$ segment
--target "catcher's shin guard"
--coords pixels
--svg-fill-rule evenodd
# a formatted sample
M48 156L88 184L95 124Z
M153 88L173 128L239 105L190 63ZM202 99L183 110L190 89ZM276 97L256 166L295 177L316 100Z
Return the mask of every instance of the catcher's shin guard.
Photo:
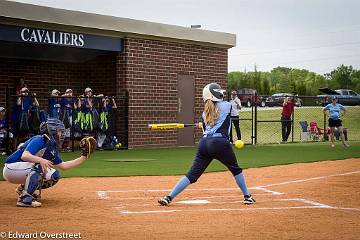
M19 202L26 204L32 204L34 197L32 196L37 189L39 185L42 176L41 175L41 174L37 168L34 168L28 175L25 182L24 187L24 189L19 197Z
M50 169L46 175L44 181L43 181L41 186L39 186L39 188L44 189L49 188L55 185L60 179L60 172L58 170L54 169ZM51 175L47 174L50 172Z

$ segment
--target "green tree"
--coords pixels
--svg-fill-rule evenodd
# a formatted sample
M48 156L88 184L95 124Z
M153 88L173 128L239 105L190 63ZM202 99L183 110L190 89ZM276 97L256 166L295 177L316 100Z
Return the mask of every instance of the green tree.
M343 65L341 65L330 73L331 77L331 80L337 82L340 88L351 88L352 86L352 81L351 76L353 73L353 67L351 66L346 66L342 64Z

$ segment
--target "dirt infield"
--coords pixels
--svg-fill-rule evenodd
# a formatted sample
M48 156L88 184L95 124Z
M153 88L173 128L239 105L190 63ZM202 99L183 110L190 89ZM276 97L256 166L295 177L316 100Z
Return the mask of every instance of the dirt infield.
M360 233L360 159L339 160L305 164L296 164L244 170L247 181L253 195L258 202L250 207L242 204L242 196L229 172L203 174L198 182L184 192L168 207L160 207L155 200L164 195L178 180L180 176L158 177L79 178L63 179L52 189L43 191L43 206L38 209L15 208L16 196L14 189L15 185L0 181L0 237L10 233L81 233L81 239L238 239L359 239Z

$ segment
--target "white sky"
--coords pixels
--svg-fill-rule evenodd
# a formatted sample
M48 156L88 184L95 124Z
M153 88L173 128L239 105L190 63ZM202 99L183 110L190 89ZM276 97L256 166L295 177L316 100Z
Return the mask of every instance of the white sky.
M356 68L360 69L360 0L175 0L100 0L16 0L22 2L59 8L89 12L176 25L188 27L193 24L201 24L203 29L233 33L237 35L237 46L229 50L229 71L253 71L255 63L259 71L267 71L278 66L284 66L298 68L304 68L321 74L329 72L341 64L352 65Z

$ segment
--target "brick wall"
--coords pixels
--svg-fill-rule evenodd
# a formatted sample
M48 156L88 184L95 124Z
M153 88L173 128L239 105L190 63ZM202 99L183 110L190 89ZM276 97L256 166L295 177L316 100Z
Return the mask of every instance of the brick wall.
M152 40L136 39L125 39L125 52L122 56L118 58L117 67L118 77L122 83L124 78L126 87L129 91L129 147L150 146L175 146L177 143L177 131L150 132L147 127L148 123L161 122L177 122L177 78L179 74L189 75L193 75L195 79L195 116L194 123L199 120L203 109L202 90L205 85L212 82L218 82L223 88L227 88L227 49L169 42ZM200 136L200 131L196 131L196 140ZM123 84L119 84L118 89L123 89Z
M55 88L59 90L63 93L67 88L72 88L74 92L74 95L80 95L85 87L89 86L93 88L95 94L106 92L110 95L116 95L116 88L114 88L114 83L116 79L115 62L116 56L114 55L103 55L105 56L100 56L93 60L83 63L45 62L47 61L25 60L0 58L0 104L5 105L5 90L7 85L9 85L11 89L11 93L15 94L15 80L20 77L24 77L27 85L30 90L37 93L41 100L41 96L48 96L51 90Z
M227 49L164 41L126 38L124 42L124 53L116 55L112 54L106 54L84 63L69 63L11 59L0 58L0 105L5 105L5 88L8 83L14 93L14 80L19 77L24 77L29 88L39 95L48 96L52 89L56 88L63 92L67 88L72 88L75 95L82 94L83 89L88 86L92 87L95 94L102 93L106 95L123 95L125 89L129 91L129 108L128 119L124 119L122 115L118 119L117 130L123 143L126 135L123 131L128 120L129 140L129 148L156 146L175 146L177 142L177 130L162 132L150 132L147 127L148 123L161 122L177 122L177 83L178 75L193 75L195 80L195 123L199 120L203 109L202 90L205 85L212 82L219 82L223 88L227 88ZM46 107L48 102L44 99L41 103L42 107ZM198 129L195 138L199 138L201 133ZM120 115L126 113L122 111Z

